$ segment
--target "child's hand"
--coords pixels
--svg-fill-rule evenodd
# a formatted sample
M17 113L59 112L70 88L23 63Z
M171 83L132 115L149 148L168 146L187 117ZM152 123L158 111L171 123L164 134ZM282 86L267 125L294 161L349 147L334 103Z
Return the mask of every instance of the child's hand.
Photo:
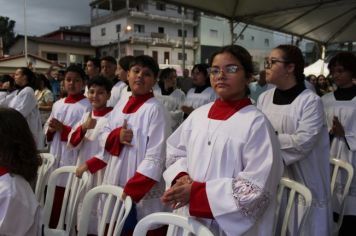
M62 122L61 122L55 118L52 118L49 123L49 127L51 131L57 131L62 132L63 128L63 126Z
M189 114L195 109L192 107L183 105L181 108L181 110L184 112L182 113Z
M337 137L343 137L345 136L345 132L343 127L339 120L338 121L338 117L334 116L333 121L333 125L331 131L332 134Z
M185 183L187 184L178 185L180 186L175 185L166 191L164 193L162 197L161 196L161 200L164 204L169 205L174 209L177 209L188 204L190 200L190 195L191 191L192 183Z
M81 178L84 172L88 170L88 167L86 163L83 164L76 168L76 176L79 178Z
M92 113L91 111L88 117L84 123L83 123L82 127L83 131L85 131L89 129L94 129L96 125L97 121L98 120L94 119L93 120Z
M132 130L127 128L127 121L125 118L124 123L121 129L120 134L120 143L124 144L125 145L132 146L131 142L133 137L133 133Z

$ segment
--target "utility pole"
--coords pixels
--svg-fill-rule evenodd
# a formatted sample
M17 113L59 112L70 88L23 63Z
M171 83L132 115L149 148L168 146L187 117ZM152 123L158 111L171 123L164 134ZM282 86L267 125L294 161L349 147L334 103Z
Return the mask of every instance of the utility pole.
M186 70L185 69L185 38L184 21L185 16L184 11L184 7L181 7L182 11L182 19L181 23L182 22L181 26L182 30L182 71Z
M120 60L121 56L121 51L120 42L120 38L121 28L120 31L118 33L118 46L117 44L118 50L118 62Z
M26 0L24 0L24 50L26 65L25 65L27 68L28 64L28 59L27 42L27 27L26 12L26 8L27 8L26 4Z

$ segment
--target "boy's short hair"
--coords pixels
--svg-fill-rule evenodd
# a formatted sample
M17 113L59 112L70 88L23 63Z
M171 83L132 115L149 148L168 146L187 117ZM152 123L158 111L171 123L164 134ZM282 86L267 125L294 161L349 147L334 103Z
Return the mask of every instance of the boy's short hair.
M83 81L85 81L86 77L86 75L84 71L80 66L75 65L71 65L66 69L65 74L67 74L69 72L74 72L79 74Z
M120 59L119 62L120 67L124 70L127 71L129 70L130 63L134 60L135 57L133 56L127 55L129 56L125 56Z
M112 89L113 85L112 81L108 80L106 77L98 75L99 76L95 76L90 80L89 80L87 84L89 90L93 85L104 87L108 94L109 93L110 93Z
M131 61L129 68L130 69L134 66L139 65L143 67L147 67L151 69L154 74L155 78L156 79L158 75L159 71L159 67L157 63L152 57L145 55L141 55L136 57Z
M111 56L104 56L106 57L102 57L100 61L107 61L115 65L117 65L117 62L115 58Z
M99 59L95 57L92 57L88 59L87 62L91 61L95 67L100 68L100 59Z

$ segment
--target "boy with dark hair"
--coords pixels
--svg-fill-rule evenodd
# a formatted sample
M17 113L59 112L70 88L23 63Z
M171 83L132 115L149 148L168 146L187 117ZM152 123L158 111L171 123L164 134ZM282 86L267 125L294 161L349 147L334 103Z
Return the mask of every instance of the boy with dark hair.
M67 147L68 135L75 124L82 118L83 114L91 109L90 102L82 93L84 86L85 72L79 67L74 65L68 67L65 74L64 82L64 86L68 96L59 100L54 103L51 114L44 127L47 140L50 144L50 153L55 156L55 162L54 167L57 168L64 166L76 165L78 150L68 149ZM55 227L57 223L60 211L61 204L65 188L66 178L61 178L56 189L53 210L51 215L50 228Z
M154 59L148 56L139 56L134 59L130 65L128 75L128 80L132 91L132 95L126 103L118 103L108 118L108 122L104 129L102 140L105 140L105 148L101 153L87 161L77 169L77 175L81 176L83 172L89 170L92 174L103 168L107 167L104 175L103 184L117 185L124 188L123 199L127 194L132 198L135 203L133 211L137 210L137 215L131 223L134 226L138 220L151 213L165 210L160 200L160 196L163 194L164 186L162 179L162 173L164 168L165 158L165 143L169 130L168 116L167 112L161 103L153 97L152 88L155 83L159 69L157 64ZM161 232L156 230L154 235L160 235L165 232L163 228ZM124 233L134 229L129 227L124 227Z
M115 74L117 63L116 59L111 56L106 56L100 59L101 63L100 61L101 67L101 75L114 82L115 84L117 80L118 80Z
M92 107L92 111L86 112L72 130L68 138L68 147L78 151L77 167L78 166L91 158L103 148L99 140L104 128L108 121L107 120L112 109L112 107L106 107L107 102L110 97L110 92L112 88L112 82L101 76L97 76L88 81L88 95L87 95ZM93 207L91 212L89 228L88 232L91 234L98 234L97 229L97 208ZM91 184L87 189L88 190L101 184L102 181L103 171L99 171L93 176ZM80 219L82 203L82 198L78 207L78 219Z

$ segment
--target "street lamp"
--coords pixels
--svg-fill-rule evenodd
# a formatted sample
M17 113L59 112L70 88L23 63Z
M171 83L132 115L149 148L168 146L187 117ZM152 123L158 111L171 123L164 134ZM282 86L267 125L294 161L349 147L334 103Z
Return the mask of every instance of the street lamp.
M121 37L120 33L121 35L121 28L120 31L118 33L118 60L120 60L121 56L121 47L120 45ZM124 31L125 32L127 33L128 32L132 30L132 27L129 25L127 25Z

